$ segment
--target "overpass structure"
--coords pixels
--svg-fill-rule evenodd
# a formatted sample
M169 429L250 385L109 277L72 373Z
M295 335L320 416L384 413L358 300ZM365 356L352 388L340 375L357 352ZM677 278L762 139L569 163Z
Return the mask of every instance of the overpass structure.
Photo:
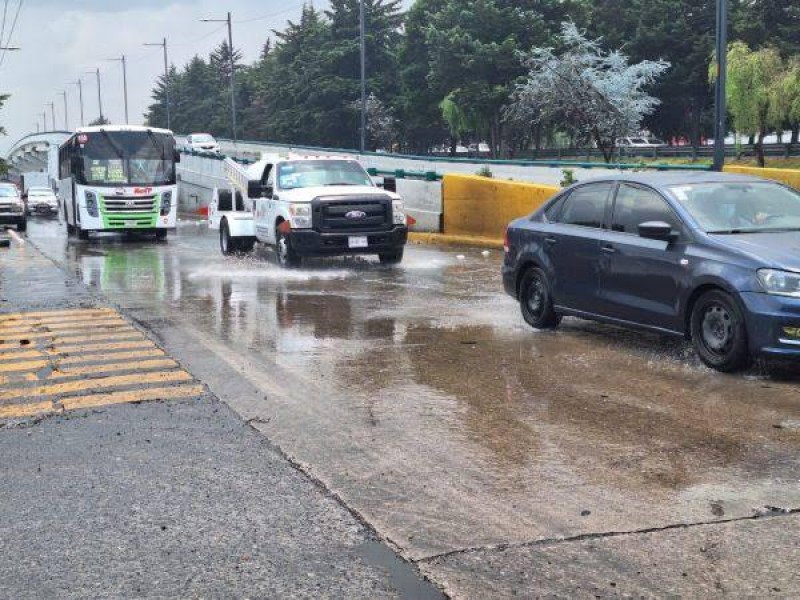
M13 180L18 180L20 175L27 172L47 172L52 181L58 178L58 150L60 145L69 138L72 132L62 131L53 131L28 135L17 141L11 148L6 156L9 168L9 177Z

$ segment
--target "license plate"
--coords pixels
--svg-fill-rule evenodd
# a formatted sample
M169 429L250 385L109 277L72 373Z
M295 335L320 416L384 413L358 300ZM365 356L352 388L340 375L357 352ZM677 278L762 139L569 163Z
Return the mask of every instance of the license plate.
M125 221L125 227L130 228L136 227L138 226L138 222L136 221Z
M349 239L349 248L364 248L368 247L368 237L364 236L360 236L356 237L352 236Z

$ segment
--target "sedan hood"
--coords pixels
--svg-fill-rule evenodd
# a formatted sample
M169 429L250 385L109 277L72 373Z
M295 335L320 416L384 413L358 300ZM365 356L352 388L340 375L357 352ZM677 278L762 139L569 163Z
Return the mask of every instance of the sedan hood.
M728 235L712 235L711 237L728 246L745 253L754 260L761 262L767 267L786 269L800 272L800 232L771 232Z

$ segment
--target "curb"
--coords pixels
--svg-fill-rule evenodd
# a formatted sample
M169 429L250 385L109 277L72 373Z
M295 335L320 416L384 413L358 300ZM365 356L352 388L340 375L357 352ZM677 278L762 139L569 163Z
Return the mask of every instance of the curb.
M483 248L503 249L503 240L497 239L483 237L462 235L414 232L409 232L408 237L409 241L416 244L424 244L454 246L467 246Z

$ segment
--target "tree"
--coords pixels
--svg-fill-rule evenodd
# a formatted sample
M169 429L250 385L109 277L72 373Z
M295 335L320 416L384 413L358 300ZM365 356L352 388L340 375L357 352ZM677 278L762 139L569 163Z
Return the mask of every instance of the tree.
M615 138L638 132L643 119L658 106L659 101L645 92L670 65L663 61L644 61L630 65L627 57L619 51L604 52L597 40L590 40L572 23L563 23L560 44L564 49L558 56L551 47L532 50L525 63L529 70L527 81L518 85L512 97L513 102L507 113L512 118L521 119L526 118L535 123L554 123L583 141L592 140L602 152L606 162L610 162L615 152Z
M89 126L92 127L107 125L111 124L110 120L104 116L100 116L89 123Z
M782 101L780 84L784 71L784 62L776 48L769 48L753 51L744 42L735 42L728 47L728 64L726 90L728 109L732 117L734 127L737 132L756 137L756 156L759 166L765 167L765 160L763 146L764 138L771 128L781 126L784 120L785 114L781 114L780 105ZM716 73L712 62L710 69L712 81Z
M383 149L387 149L391 150L392 145L396 138L397 133L396 124L396 120L391 109L373 94L370 94L366 100L366 130L368 147L373 150ZM361 100L351 103L351 108L360 115L361 107Z
M7 101L10 96L7 94L0 94L0 109L2 109L6 101ZM0 126L0 135L4 136L7 135L4 127Z

